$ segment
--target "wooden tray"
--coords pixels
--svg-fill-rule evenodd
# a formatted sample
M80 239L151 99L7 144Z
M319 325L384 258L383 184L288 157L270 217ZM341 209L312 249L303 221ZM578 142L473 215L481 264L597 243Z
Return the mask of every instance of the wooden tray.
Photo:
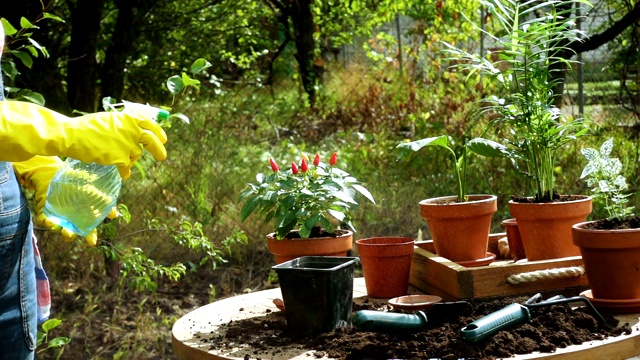
M474 267L465 267L435 254L435 250L431 240L423 241L417 241L413 256L410 277L410 284L427 293L441 296L446 300L454 300L476 298L486 298L553 291L567 295L576 295L581 291L588 288L588 283L585 275L581 256L569 257L551 260L531 261L522 260L517 262L499 257L498 240L506 238L506 233L490 234L488 251L498 255L496 260L486 266Z

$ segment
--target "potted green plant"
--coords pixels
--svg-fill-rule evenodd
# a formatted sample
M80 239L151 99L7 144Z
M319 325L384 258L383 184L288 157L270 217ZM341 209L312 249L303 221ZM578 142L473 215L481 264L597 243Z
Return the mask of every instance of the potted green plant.
M446 50L457 62L454 66L468 71L470 76L474 74L482 75L485 80L498 87L499 92L482 99L478 114L488 114L492 116L489 126L501 131L504 143L513 153L512 160L531 182L532 196L513 197L509 203L511 214L516 219L528 260L540 260L579 255L579 251L571 242L571 225L586 220L586 216L591 212L591 198L587 196L561 196L556 192L555 185L556 152L570 142L588 132L583 121L566 119L555 103L559 95L554 91L562 81L563 70L570 68L572 62L563 56L571 50L566 46L573 41L579 41L583 34L576 26L573 3L590 4L583 0L550 0L538 2L523 2L516 0L480 0L498 22L496 32L482 30L500 50L497 57L492 53L483 58L445 43Z
M467 160L471 152L490 157L509 156L510 152L505 146L491 140L480 138L475 138L465 143L460 157L449 145L449 139L447 135L442 135L409 142L401 143L397 147L400 151L399 158L404 158L426 147L437 147L446 149L451 155L453 159L453 169L457 187L457 195L425 199L419 202L421 214L427 221L432 240L437 254L450 260L466 266L476 266L485 264L492 261L495 256L487 253L488 241L493 213L497 212L497 195L468 195L466 188Z
M357 204L356 195L359 194L375 204L373 196L355 177L335 166L337 162L337 153L333 153L328 164L321 161L321 156L317 153L312 163L303 155L299 163L292 162L289 170L281 170L274 159L270 158L272 173L268 175L261 173L257 174L255 183L250 183L240 196L239 201L244 203L241 212L242 222L252 214L267 222L273 221L275 227L273 232L267 235L269 249L278 264L302 256L344 256L352 247L354 229L351 212ZM338 224L345 224L348 229L337 229Z
M633 207L628 206L628 187L626 179L622 174L623 165L619 159L610 157L615 140L611 138L602 144L599 150L591 148L582 149L582 153L588 161L581 175L581 179L587 178L587 185L592 188L593 197L602 201L607 214L607 218L574 224L572 228L573 243L580 248L590 289L582 294L590 299L596 307L607 311L621 313L634 313L640 311L640 218L633 215Z

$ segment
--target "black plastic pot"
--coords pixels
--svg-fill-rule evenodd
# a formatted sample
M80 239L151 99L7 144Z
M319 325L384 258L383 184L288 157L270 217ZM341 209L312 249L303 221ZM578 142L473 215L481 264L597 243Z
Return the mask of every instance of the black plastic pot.
M350 323L352 310L354 269L357 258L351 257L304 256L273 266L278 276L284 303L288 330L293 335L307 336L322 333Z

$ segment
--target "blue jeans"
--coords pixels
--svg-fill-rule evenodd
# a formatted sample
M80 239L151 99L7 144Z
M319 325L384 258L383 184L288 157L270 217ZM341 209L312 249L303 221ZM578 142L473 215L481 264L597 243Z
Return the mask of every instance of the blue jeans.
M31 217L26 200L17 181L10 163L0 161L0 350L0 359L14 360L33 359L36 344L37 324L37 300L33 242Z

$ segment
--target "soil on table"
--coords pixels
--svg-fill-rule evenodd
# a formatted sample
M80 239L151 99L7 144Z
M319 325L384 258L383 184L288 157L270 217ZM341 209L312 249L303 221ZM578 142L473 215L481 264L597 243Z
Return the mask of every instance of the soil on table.
M223 347L227 344L249 344L254 349L270 349L297 344L302 348L313 350L315 358L352 359L487 359L508 358L517 354L528 354L534 352L552 353L556 349L631 333L630 324L619 324L613 316L603 313L606 323L600 321L584 306L572 307L567 304L554 305L531 309L531 321L502 331L477 343L470 343L460 337L460 330L471 322L513 303L524 303L529 297L518 296L486 301L474 300L470 301L473 311L469 314L453 319L443 325L433 327L413 334L392 334L360 331L351 326L340 328L312 337L300 338L288 333L284 313L267 311L266 316L231 322L224 326L226 334L218 339L214 347ZM396 311L387 304L369 300L365 298L353 303L353 311L363 310ZM244 359L266 359L270 356L246 353ZM274 356L279 351L274 349Z

